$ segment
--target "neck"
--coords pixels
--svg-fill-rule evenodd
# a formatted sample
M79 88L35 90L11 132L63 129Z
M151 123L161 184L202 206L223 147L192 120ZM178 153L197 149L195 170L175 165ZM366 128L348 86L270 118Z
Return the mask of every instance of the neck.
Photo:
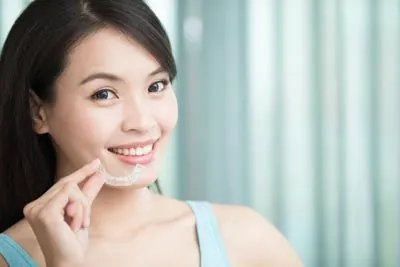
M127 233L148 223L156 214L156 206L157 196L148 189L147 188L135 189L131 188L127 189L116 189L105 186L96 198L91 207L91 221L90 230L91 234L101 236L123 236Z

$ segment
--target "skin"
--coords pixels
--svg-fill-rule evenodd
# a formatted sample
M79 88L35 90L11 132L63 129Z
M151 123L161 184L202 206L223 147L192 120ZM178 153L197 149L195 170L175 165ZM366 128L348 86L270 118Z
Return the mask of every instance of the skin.
M56 82L56 98L53 104L44 104L38 99L33 99L36 107L33 111L34 127L37 134L50 133L56 146L58 160L57 167L58 182L41 198L28 205L24 211L26 218L13 226L5 232L26 249L36 262L43 266L61 267L73 264L79 266L200 266L200 256L196 237L194 217L187 203L151 193L146 186L154 181L161 168L167 141L177 122L177 102L171 84L164 85L158 81L168 80L168 73L159 70L160 66L154 57L132 40L112 29L104 29L89 36L71 51L66 69ZM218 222L223 240L232 266L303 266L288 243L276 229L261 216L250 208L237 206L213 205L213 210ZM115 188L105 185L101 175L95 171L98 163L91 162L98 157L108 171L114 175L121 175L131 169L125 164L120 162L107 148L134 142L141 142L149 139L158 139L154 161L147 166L139 184L126 188ZM117 80L95 79L80 86L82 80L95 72L105 72L118 76ZM70 245L76 249L68 251L48 245L50 239L57 244ZM63 219L60 210L64 210L73 219L68 225ZM111 89L109 93L101 93L102 99L92 97L99 89ZM59 259L72 256L77 259L76 264ZM85 223L90 224L90 230L75 230ZM4 261L0 256L0 266L6 266ZM81 169L86 164L86 174ZM82 205L77 204L79 199L83 200ZM90 217L90 222L84 221Z

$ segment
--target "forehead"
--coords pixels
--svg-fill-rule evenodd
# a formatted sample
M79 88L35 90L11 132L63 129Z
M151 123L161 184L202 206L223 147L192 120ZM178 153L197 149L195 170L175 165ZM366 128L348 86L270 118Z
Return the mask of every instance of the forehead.
M64 75L70 77L82 77L97 71L109 71L114 73L123 77L140 78L147 77L150 73L161 66L150 53L131 38L113 29L102 29L84 38L77 46L72 49L67 58L67 65L64 71Z

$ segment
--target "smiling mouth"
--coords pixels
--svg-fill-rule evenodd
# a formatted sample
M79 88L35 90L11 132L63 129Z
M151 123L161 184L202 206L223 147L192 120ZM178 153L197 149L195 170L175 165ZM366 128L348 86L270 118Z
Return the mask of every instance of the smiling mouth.
M150 144L147 144L149 145L130 147L120 148L108 148L109 151L113 153L118 155L129 156L136 156L138 157L147 155L154 151L154 143Z
M135 165L137 164L146 165L152 162L154 159L155 154L157 149L157 145L158 139L150 141L143 143L139 143L108 148L109 152L116 156L117 159L122 162L129 165Z

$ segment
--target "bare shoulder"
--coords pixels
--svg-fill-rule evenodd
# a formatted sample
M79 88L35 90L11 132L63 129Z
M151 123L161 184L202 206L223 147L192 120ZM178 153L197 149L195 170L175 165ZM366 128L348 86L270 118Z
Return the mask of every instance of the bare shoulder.
M6 262L5 260L1 255L0 253L0 267L8 267L9 266Z
M26 251L29 256L35 261L40 263L44 262L44 258L37 241L36 237L28 223L24 220L20 221L5 231L4 233L8 236ZM3 267L2 259L4 262L5 266L9 266L5 263L4 258L0 257L0 267Z
M223 239L233 266L252 266L267 267L271 266L292 267L298 267L303 266L299 258L288 242L278 230L260 214L251 208L243 206L225 205L221 205L213 204L212 206L220 228Z

